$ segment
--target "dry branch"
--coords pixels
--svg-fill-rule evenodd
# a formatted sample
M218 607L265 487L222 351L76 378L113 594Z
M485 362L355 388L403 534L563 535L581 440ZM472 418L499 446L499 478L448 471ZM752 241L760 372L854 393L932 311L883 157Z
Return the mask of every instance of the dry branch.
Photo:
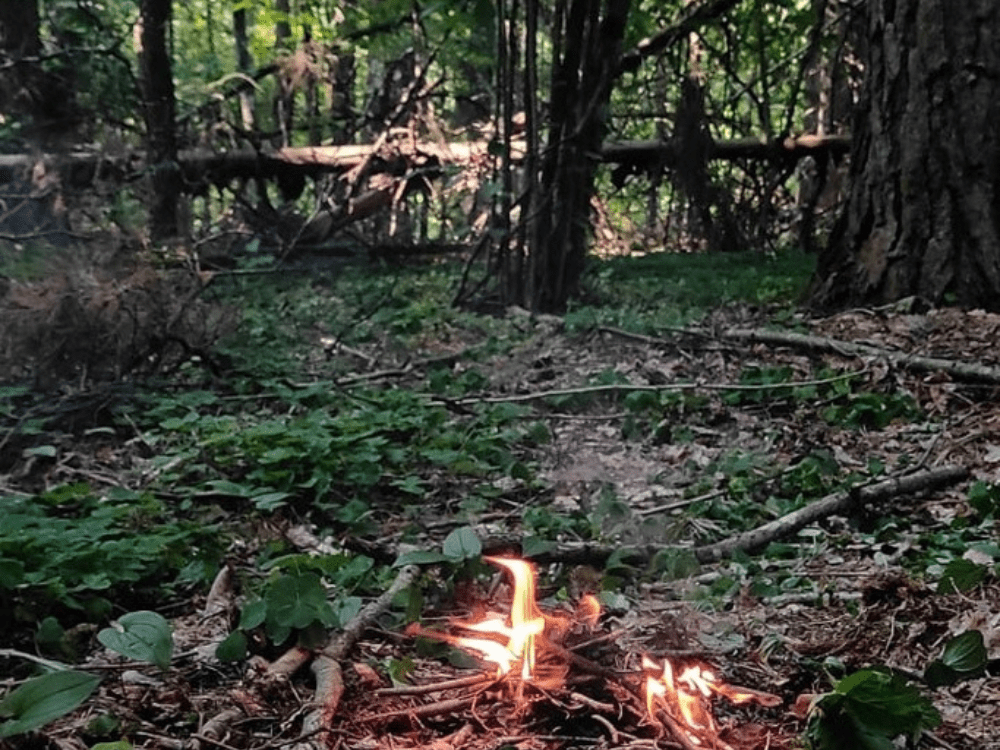
M793 388L823 385L859 377L867 373L866 368L825 378L769 384L730 384L691 382L678 382L655 385L617 383L575 387L506 395L485 397L471 397L446 401L434 397L428 396L432 403L445 405L468 406L485 403L513 403L574 396L609 394L624 394L643 391L652 392L687 391L758 392L790 392Z
M316 678L316 690L313 703L318 707L304 717L301 737L317 738L326 729L330 728L344 691L343 675L340 663L357 642L364 630L373 624L391 605L396 595L411 585L419 573L419 568L413 564L402 568L391 586L383 594L363 608L345 627L342 632L331 639L314 660L312 669ZM308 750L322 746L321 738L320 743L302 742L295 746L296 750Z
M695 548L690 551L702 563L718 561L738 551L753 552L771 542L794 533L807 525L827 516L852 510L863 505L917 492L935 490L964 480L969 472L965 467L947 466L867 485L863 485L829 495L808 506L752 530L717 543ZM610 546L594 544L555 547L530 557L539 564L557 563L601 565L614 554L619 553L622 562L633 565L646 565L656 554L676 548L656 544L634 547ZM483 541L484 553L492 554L499 550L508 551L519 541L501 536Z
M919 372L944 372L959 380L982 382L1000 385L1000 369L979 364L934 357L926 357L897 352L866 344L791 332L750 329L734 329L721 333L722 339L747 343L762 343L771 346L782 346L863 358L878 357L884 358L894 365L906 369Z
M831 515L849 511L859 506L885 500L899 496L937 489L965 479L969 471L963 467L950 466L895 478L891 478L871 485L856 487L850 490L834 493L818 501L757 528L714 544L695 548L692 552L700 562L714 562L727 557L737 551L752 552L762 548L772 541L789 536L811 523Z

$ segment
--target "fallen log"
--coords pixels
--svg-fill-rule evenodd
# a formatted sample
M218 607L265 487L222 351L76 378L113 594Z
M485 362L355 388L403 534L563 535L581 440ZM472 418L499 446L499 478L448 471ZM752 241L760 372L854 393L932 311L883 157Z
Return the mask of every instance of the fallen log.
M813 503L754 529L714 544L694 548L693 553L698 562L715 562L728 557L739 551L750 553L761 550L772 541L790 536L806 526L830 515L847 513L857 508L899 496L937 489L965 479L969 473L965 467L949 466L889 479L870 485L864 485L829 495Z
M352 144L333 146L290 147L267 151L244 149L213 151L202 148L179 152L178 161L187 191L196 192L210 185L224 185L236 179L300 179L327 173L345 173L372 159L372 171L400 175L413 168L468 164L491 157L489 140L445 142L413 141L403 138L384 144ZM96 150L56 154L20 154L0 155L0 182L9 181L17 171L29 168L40 160L58 170L64 184L82 188L99 178L117 180L134 179L149 167L141 151L112 156ZM844 154L850 149L850 136L806 136L769 141L753 137L713 142L707 159L795 160L811 154ZM671 140L608 142L601 149L600 161L646 171L652 168L666 168L675 163L683 147ZM526 152L525 140L511 142L511 159L520 163Z

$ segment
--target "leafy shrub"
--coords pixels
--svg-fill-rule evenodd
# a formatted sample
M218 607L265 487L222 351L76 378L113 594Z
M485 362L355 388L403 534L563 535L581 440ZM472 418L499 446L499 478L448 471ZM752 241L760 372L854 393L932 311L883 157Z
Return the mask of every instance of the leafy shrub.
M6 617L0 631L20 622L34 622L51 613L75 612L89 618L105 617L114 599L119 604L142 597L144 588L149 593L181 576L193 580L204 580L218 554L219 540L213 527L191 521L168 520L161 504L152 495L119 490L98 497L85 485L64 485L36 497L0 497L0 597Z
M816 750L892 750L894 738L903 735L915 743L923 731L937 726L942 721L939 713L924 696L901 676L886 669L873 668L856 672L839 681L832 692L826 695L817 702L807 733L811 746Z

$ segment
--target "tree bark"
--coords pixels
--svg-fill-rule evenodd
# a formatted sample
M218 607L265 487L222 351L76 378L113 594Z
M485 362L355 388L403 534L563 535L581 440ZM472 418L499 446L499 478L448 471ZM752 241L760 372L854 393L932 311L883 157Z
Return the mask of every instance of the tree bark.
M994 0L869 0L867 10L866 81L855 122L851 169L852 185L846 210L834 229L828 249L820 259L810 301L819 309L890 302L914 294L933 302L1000 310L1000 79L1000 5Z
M548 146L542 163L541 192L547 203L540 207L539 227L535 235L539 239L530 250L530 282L528 303L533 311L562 312L578 287L587 251L591 196L605 128L604 118L621 56L621 47L630 4L628 0L571 0L564 14L557 13L557 17L565 20L554 31L553 49L560 53L553 66Z
M66 137L80 121L80 114L76 105L73 64L60 60L51 60L44 66L40 58L43 52L40 31L40 18L37 0L0 0L0 111L9 115L23 115L25 125L20 134L45 148L57 149L66 146Z
M144 114L147 131L148 162L151 175L153 197L149 215L150 234L152 241L160 241L178 236L178 206L182 185L179 165L177 159L177 143L175 127L175 99L171 61L167 41L172 15L172 0L142 0L137 41Z
M234 7L232 15L232 24L237 64L237 70L248 75L252 74L253 61L250 49L246 7L238 5ZM253 87L247 87L239 92L239 98L242 128L250 134L256 129L255 112L255 99Z

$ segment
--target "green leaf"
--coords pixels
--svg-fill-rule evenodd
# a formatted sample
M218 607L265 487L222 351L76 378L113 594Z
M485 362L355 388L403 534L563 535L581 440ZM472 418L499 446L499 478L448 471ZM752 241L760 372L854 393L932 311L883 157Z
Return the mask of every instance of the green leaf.
M25 572L24 565L21 561L0 558L0 589L14 589L23 581Z
M349 596L338 600L335 604L334 611L336 621L339 627L343 628L357 616L361 610L362 605L362 601L359 597L353 596Z
M211 492L222 495L244 498L248 497L252 495L253 488L249 486L240 484L227 480L212 480L204 484Z
M945 594L960 592L968 592L977 586L985 579L987 572L987 567L962 558L956 558L946 565L936 591Z
M388 672L393 685L397 686L406 684L410 675L416 670L416 664L410 657L404 657L400 659L390 659L388 663Z
M470 527L461 527L451 532L443 542L443 552L450 559L454 561L461 561L475 558L481 555L482 545L475 533Z
M262 598L246 603L242 609L239 625L240 630L251 630L259 626L265 621L267 614L267 603Z
M406 565L416 565L433 564L450 561L452 558L440 552L420 550L414 550L400 554L393 564L393 567L402 567Z
M98 634L98 639L104 646L129 658L154 664L164 671L169 667L173 649L172 630L167 620L157 613L150 611L137 611L121 616L118 621L120 629L108 628L101 630Z
M807 731L811 741L817 750L894 750L893 739L904 734L913 741L925 730L940 724L940 716L929 700L900 676L887 670L875 668L857 671L838 682L833 692L820 699Z
M217 646L215 653L216 658L223 662L231 662L240 661L246 658L248 651L248 642L246 634L243 630L235 630Z
M30 679L0 700L0 717L10 717L0 727L0 739L34 730L73 710L89 697L100 682L100 677L77 671L60 671Z
M982 518L997 514L1000 509L1000 484L993 484L978 480L971 485L968 494L968 502Z
M259 509L265 511L273 511L285 505L285 501L293 495L289 492L275 491L269 491L258 494L254 494L250 499L254 506Z
M427 491L421 479L415 476L409 476L405 478L393 480L390 484L403 492L417 497L421 497L425 495Z
M317 620L322 621L330 615L330 606L327 600L327 594L318 575L310 572L294 575L285 575L275 580L269 587L265 598L267 603L267 617L269 624L301 630Z
M99 743L95 744L90 750L132 750L133 746L128 740L120 740L119 741Z
M945 646L941 657L931 662L925 671L924 679L932 688L953 684L963 679L968 679L979 675L985 670L988 660L988 655L982 633L977 630L969 630L951 639Z
M526 557L530 558L547 552L555 548L556 543L535 535L527 536L522 539L522 554Z

